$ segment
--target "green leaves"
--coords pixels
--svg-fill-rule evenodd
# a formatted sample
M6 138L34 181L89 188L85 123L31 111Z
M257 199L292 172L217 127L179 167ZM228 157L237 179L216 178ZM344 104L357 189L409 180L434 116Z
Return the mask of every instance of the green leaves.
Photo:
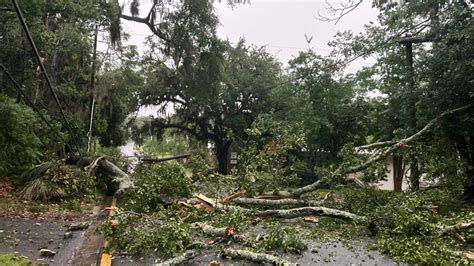
M174 217L161 221L163 219L162 214L158 213L151 216L139 215L135 213L120 212L102 224L100 230L109 236L114 236L109 247L114 254L144 255L155 248L158 255L165 257L173 257L183 252L192 243L191 233L191 229L189 225L182 222L180 218Z
M41 142L34 130L39 128L39 124L35 115L31 109L20 103L16 103L12 100L0 94L0 177L10 177L21 173L36 164L41 155Z
M145 165L140 165L137 169L135 175L135 186L127 190L125 194L128 198L126 208L136 211L146 213L159 210L165 202L165 201L170 199L170 197L185 197L190 196L193 188L192 187L191 179L185 175L185 172L183 167L177 163L168 163L161 163Z
M308 247L301 240L299 233L296 228L284 227L280 223L277 222L268 224L265 237L262 241L258 243L257 247L264 250L269 251L275 251L280 250L284 252L291 253L301 254Z

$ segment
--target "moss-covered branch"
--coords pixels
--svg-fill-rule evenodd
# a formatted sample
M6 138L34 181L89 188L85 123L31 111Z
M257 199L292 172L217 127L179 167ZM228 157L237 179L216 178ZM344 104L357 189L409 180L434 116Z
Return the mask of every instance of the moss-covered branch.
M229 248L222 250L222 255L225 256L237 259L243 259L259 263L270 263L275 265L288 266L297 265L296 263L292 263L286 260L279 257L274 256L263 253L256 253L251 251L245 250L240 250Z

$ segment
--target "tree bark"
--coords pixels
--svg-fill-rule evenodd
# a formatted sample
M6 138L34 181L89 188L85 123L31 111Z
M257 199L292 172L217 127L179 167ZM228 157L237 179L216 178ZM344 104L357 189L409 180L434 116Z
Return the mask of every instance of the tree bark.
M456 134L453 136L455 143L456 149L457 149L461 158L465 161L466 165L466 174L468 177L469 182L464 189L463 196L463 200L468 201L474 201L474 135L467 137L460 135Z
M263 253L257 253L246 250L238 250L230 248L227 248L223 250L222 255L225 256L238 259L243 259L259 263L270 263L276 265L288 266L297 265L281 258Z
M111 174L114 178L113 179L114 182L118 183L118 191L116 192L120 192L128 188L133 186L133 182L130 176L114 164L109 161L105 159L101 159L99 163L100 168L106 171Z
M468 170L466 171L469 178L469 182L465 188L463 194L463 200L468 201L474 201L474 165L471 165L467 166Z
M179 155L170 157L160 158L140 158L140 161L143 163L157 163L172 160L182 159L187 158L191 156L190 154L182 154L184 155Z
M218 159L218 173L223 175L227 175L228 173L228 157L230 145L230 143L226 141L217 141L215 142L216 148L215 146L217 161Z
M410 190L413 191L418 191L420 187L420 180L421 174L419 169L418 160L416 157L417 156L411 156L410 169L410 175L409 179L410 183Z
M442 227L440 227L441 231L439 232L442 234L447 234L463 230L467 230L474 227L474 223L472 220L471 222L461 223L450 226Z
M226 227L218 228L211 226L205 223L195 223L194 226L201 229L204 234L210 235L214 237L220 237L231 240L230 239L234 240L238 242L245 242L251 238L242 234L239 234L234 232L230 230L229 231L230 227Z
M304 200L298 199L283 199L273 200L267 199L247 198L240 198L232 201L233 204L239 205L243 205L266 206L270 207L291 206L300 206L298 207L316 206L321 205L321 201Z
M394 152L393 157L393 175L394 191L397 192L402 192L403 176L403 162L402 158L397 155Z
M269 210L256 212L255 215L261 217L291 218L294 218L311 215L328 216L332 217L352 220L359 221L365 221L367 217L357 215L352 213L335 209L332 209L324 207L303 207L299 208L284 210Z
M66 161L67 164L75 164L81 167L86 167L88 172L92 171L92 167L94 163L99 167L99 169L108 175L113 177L112 181L118 184L118 193L129 187L133 186L133 182L130 176L113 163L104 158L101 158L96 161L89 157L71 156Z

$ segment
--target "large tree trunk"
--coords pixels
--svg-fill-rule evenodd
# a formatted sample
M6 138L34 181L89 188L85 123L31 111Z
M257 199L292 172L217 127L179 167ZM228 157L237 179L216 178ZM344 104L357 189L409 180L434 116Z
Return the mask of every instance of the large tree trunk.
M463 196L463 200L470 201L474 201L474 135L470 136L464 136L460 134L451 134L451 138L454 140L455 146L459 153L460 157L464 160L466 167L466 174L468 177L469 181L464 190Z
M397 192L401 192L402 190L403 176L403 162L402 158L394 153L393 156L393 175L394 191Z
M410 187L411 191L418 191L420 187L420 180L421 174L419 169L418 160L416 157L415 155L411 156L410 169L410 178L409 176L410 183Z
M467 174L469 178L469 182L467 186L465 187L463 195L463 199L467 201L471 201L474 202L474 165L470 165L466 167L468 168L467 173Z
M226 141L217 141L215 142L216 148L216 154L218 162L218 170L219 174L226 175L228 174L228 157L229 153L230 143Z

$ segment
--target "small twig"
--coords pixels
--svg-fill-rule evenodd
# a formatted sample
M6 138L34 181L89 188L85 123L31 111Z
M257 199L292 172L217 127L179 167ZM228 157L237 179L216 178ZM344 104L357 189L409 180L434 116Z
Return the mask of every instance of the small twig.
M347 15L358 7L364 1L360 0L356 3L354 3L354 0L348 0L347 3L341 2L340 3L340 7L336 7L331 4L326 0L325 2L326 4L326 8L327 12L333 17L328 17L321 15L320 11L318 9L318 16L316 19L323 21L330 22L336 21L335 22L336 25L343 17Z

